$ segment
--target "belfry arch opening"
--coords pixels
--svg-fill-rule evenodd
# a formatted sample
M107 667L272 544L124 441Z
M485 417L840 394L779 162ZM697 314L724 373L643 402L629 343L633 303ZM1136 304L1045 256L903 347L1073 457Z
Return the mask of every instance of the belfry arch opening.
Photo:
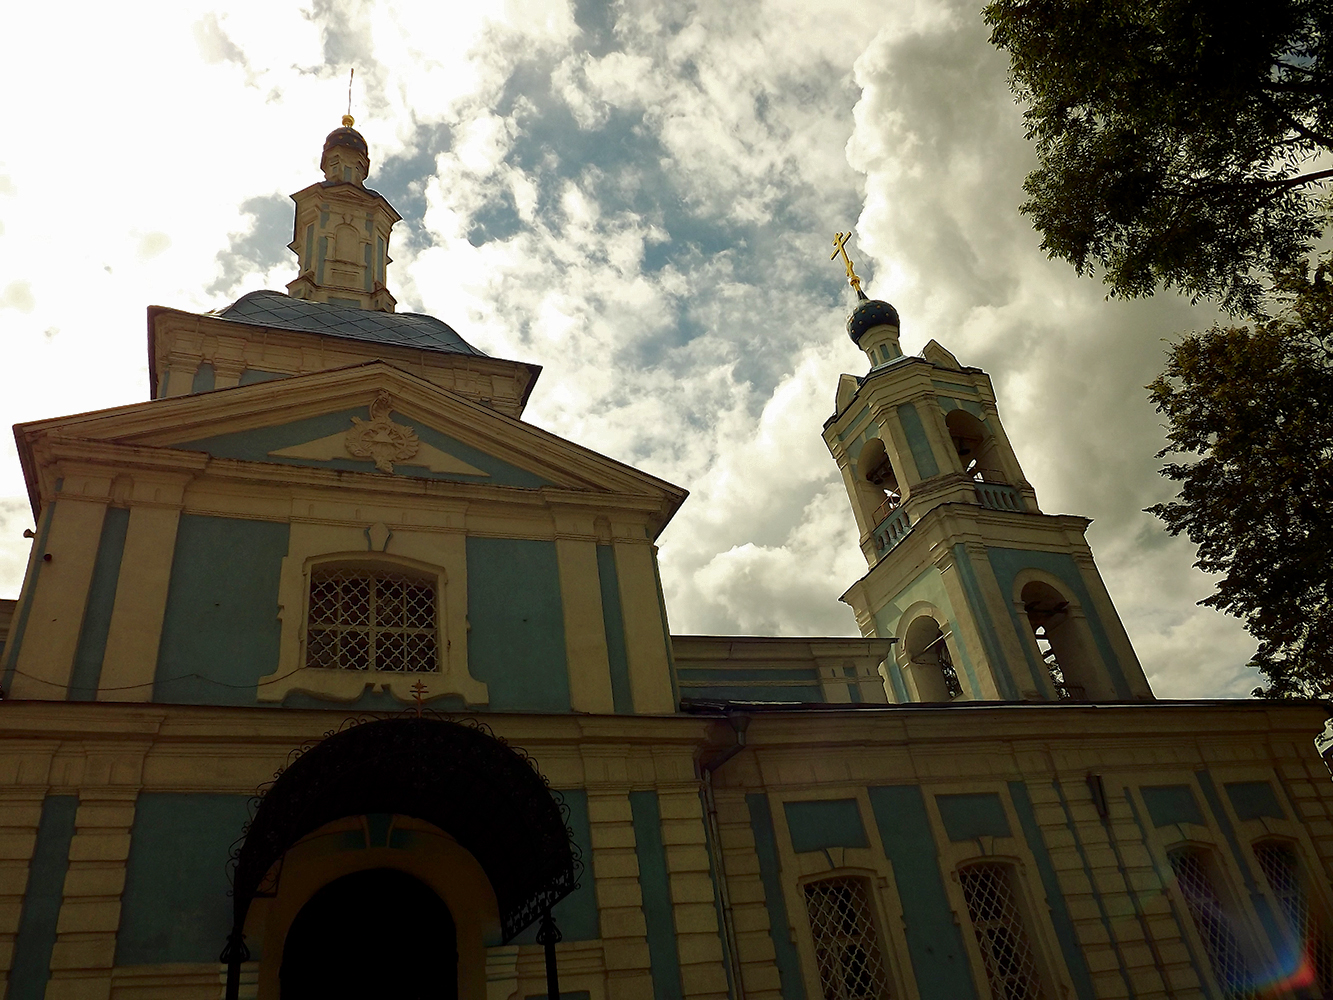
M458 956L454 922L447 905L433 890L409 874L389 868L373 868L346 875L327 884L305 903L288 930L279 973L280 1000L358 1000L365 997L382 996L413 1000L455 1000L458 996Z
M879 523L901 505L902 497L896 474L882 440L878 438L870 438L862 449L857 461L858 488L866 502L868 518L872 525Z
M999 461L998 450L994 439L981 420L965 410L955 409L946 415L945 422L964 474L978 481L992 483L1007 483L1007 478Z
M963 695L963 689L947 643L948 635L931 615L921 615L908 626L904 644L907 654L908 664L920 702L949 702Z
M1022 587L1020 598L1043 664L1048 674L1057 698L1061 700L1082 700L1100 693L1094 690L1093 676L1068 599L1048 583L1033 580Z

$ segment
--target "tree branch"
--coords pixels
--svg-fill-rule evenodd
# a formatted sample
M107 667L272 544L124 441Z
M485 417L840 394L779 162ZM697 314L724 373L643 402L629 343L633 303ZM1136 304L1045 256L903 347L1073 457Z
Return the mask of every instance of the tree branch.
M1258 96L1261 103L1272 113L1276 115L1301 136L1328 148L1333 147L1333 139L1316 132L1306 126L1297 118L1281 107L1267 95L1261 91Z

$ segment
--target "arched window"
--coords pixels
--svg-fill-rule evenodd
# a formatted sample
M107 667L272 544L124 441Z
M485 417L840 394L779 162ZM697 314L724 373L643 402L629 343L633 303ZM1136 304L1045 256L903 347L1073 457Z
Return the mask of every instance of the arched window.
M857 471L862 490L869 499L871 525L879 523L901 504L901 494L896 476L882 440L872 437L864 445L857 459Z
M987 862L968 866L959 870L959 879L994 1000L1042 1000L1044 994L1036 956L1030 943L1011 864Z
M889 976L883 959L867 880L855 877L836 877L808 883L804 890L822 993L824 1000L889 1000L892 996Z
M1039 651L1058 698L1064 700L1082 700L1088 696L1087 669L1084 654L1069 613L1069 602L1050 585L1039 581L1032 581L1022 588L1021 599Z
M1224 898L1217 885L1213 860L1206 849L1186 845L1170 851L1168 857L1182 897L1209 958L1214 976L1226 997L1236 1000L1253 996L1254 984L1247 955L1231 915L1224 904Z
M963 690L947 644L947 637L934 617L923 615L911 623L907 631L904 644L920 700L929 702L950 700L962 696Z
M1325 915L1316 901L1311 900L1294 845L1284 841L1262 841L1254 845L1255 856L1274 896L1285 917L1315 985L1324 994L1333 993L1333 946L1328 933Z
M318 567L311 572L306 655L306 667L352 670L404 672L433 672L439 669L435 579L392 570L361 566Z
M1000 463L995 441L980 419L964 410L956 409L946 415L945 422L965 474L978 481L992 483L1007 483L1008 479Z

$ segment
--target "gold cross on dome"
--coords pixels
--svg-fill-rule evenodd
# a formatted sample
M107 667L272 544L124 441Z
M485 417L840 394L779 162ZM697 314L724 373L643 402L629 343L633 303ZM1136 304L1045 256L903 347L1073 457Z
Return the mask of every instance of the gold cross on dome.
M835 249L829 260L835 260L841 255L844 263L850 286L859 293L861 289L861 279L855 274L853 265L845 249L845 244L852 234L850 231L846 233L837 232L832 242Z

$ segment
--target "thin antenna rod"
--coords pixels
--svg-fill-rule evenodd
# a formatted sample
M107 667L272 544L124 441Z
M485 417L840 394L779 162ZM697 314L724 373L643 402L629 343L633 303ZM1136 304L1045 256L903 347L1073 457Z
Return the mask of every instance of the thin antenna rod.
M351 116L352 97L352 85L354 74L354 66L349 73L348 98L348 108L347 112L348 116Z

